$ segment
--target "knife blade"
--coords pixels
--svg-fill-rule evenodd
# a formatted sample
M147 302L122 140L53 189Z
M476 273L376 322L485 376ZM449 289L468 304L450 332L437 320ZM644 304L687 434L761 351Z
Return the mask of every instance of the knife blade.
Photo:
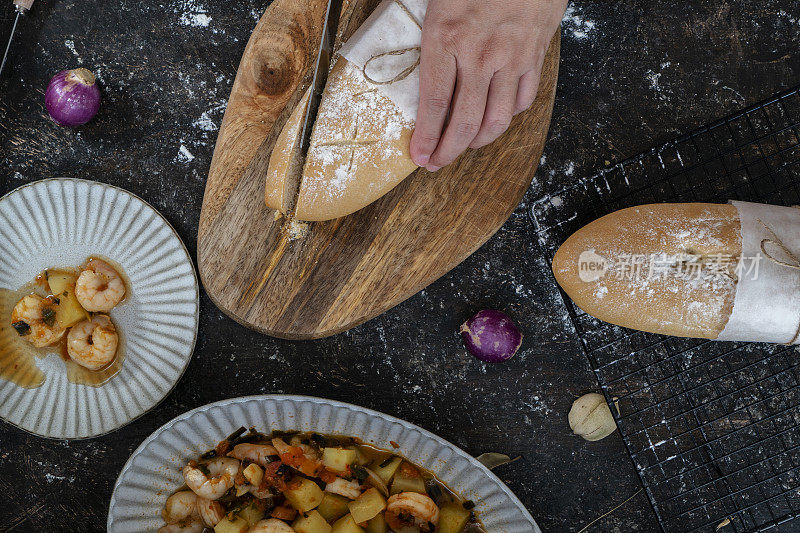
M9 38L2 60L0 63L0 75L1 75L5 66L14 35L21 15L30 10L33 4L34 0L14 0L13 5L14 3L16 14Z
M313 127L322 97L329 71L342 4L342 0L328 0L325 20L320 44L317 55L312 81L312 91L303 117L300 144L300 152L304 161L308 153Z

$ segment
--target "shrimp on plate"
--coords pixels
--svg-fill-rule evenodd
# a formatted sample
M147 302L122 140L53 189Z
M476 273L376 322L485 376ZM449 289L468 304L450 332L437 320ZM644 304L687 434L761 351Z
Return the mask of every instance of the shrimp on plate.
M57 303L53 297L44 298L34 293L23 297L14 307L11 316L11 324L20 336L26 339L34 346L39 348L49 346L59 341L63 336L65 332L56 319L56 313L54 307Z
M108 263L100 259L92 258L88 262L85 268L78 277L75 286L75 296L83 308L91 312L108 312L123 300L127 291L122 276Z
M196 514L197 497L195 493L189 490L183 490L175 493L168 497L166 502L165 507L162 511L162 517L167 524L172 524L186 519Z
M240 460L246 460L263 466L267 466L277 458L279 454L275 447L270 445L262 444L241 443L234 446L232 451L228 455Z
M90 370L99 370L109 365L114 359L116 355L119 339L115 326L107 315L96 315L90 319L82 321L71 328L67 336L67 349L69 357L78 364Z
M220 503L216 501L198 497L196 501L196 508L199 515L206 527L214 527L224 518L226 513L224 508Z
M422 532L429 533L438 525L440 511L435 502L429 496L413 492L404 492L391 496L388 500L385 515L386 522L393 530L398 531L405 527L418 527Z
M208 475L199 467L191 464L184 467L183 472L185 483L197 496L209 500L216 500L220 498L230 489L234 486L236 477L239 472L241 464L239 460L232 458L220 457L203 464Z

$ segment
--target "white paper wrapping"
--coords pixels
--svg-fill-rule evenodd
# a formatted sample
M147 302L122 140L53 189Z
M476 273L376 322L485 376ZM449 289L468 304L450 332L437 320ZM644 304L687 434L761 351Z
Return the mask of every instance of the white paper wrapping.
M795 338L800 322L800 271L777 263L764 256L761 250L761 244L764 239L775 240L776 236L795 256L800 257L800 209L736 201L730 203L737 208L741 222L742 246L742 257L749 262L759 257L757 275L752 271L746 272L747 268L743 268L737 286L732 315L717 340L787 343L799 341ZM765 248L773 257L786 262L793 262L778 245L767 243ZM765 228L764 224L770 228L774 234Z
M339 52L343 57L361 69L372 57L388 52L420 46L422 34L419 24L423 23L429 0L401 0L415 18L416 22L393 0L384 0L371 15L343 46ZM415 121L417 116L419 95L419 67L404 78L391 84L375 85L376 89L393 101L407 119ZM419 56L417 51L410 51L402 55L381 57L370 62L367 72L370 77L376 80L390 80L413 63Z

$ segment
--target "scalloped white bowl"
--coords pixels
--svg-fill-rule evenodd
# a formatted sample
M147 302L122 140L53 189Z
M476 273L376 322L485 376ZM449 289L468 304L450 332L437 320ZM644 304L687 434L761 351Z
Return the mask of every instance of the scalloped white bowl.
M198 284L192 261L183 243L169 223L151 206L131 193L103 183L67 178L54 178L23 185L0 198L0 287L17 290L46 268L79 265L92 253L109 257L121 265L130 279L131 293L124 303L110 313L122 333L125 346L125 359L119 373L100 387L74 384L67 380L65 366L56 353L36 361L45 376L45 382L39 388L27 389L0 378L0 418L37 435L65 439L85 438L104 434L137 418L158 404L176 384L189 362L195 345L199 319Z
M516 496L490 471L470 455L435 435L412 424L388 415L342 402L303 396L279 395L262 395L225 400L197 408L175 418L150 435L136 450L123 468L114 488L110 503L107 528L110 533L126 533L156 531L162 524L160 513L168 496L183 484L181 469L187 461L215 446L217 442L240 427L254 427L260 431L289 430L354 436L379 448L392 449L391 440L399 445L398 453L432 472L457 493L475 502L478 515L489 533L542 533L534 520Z

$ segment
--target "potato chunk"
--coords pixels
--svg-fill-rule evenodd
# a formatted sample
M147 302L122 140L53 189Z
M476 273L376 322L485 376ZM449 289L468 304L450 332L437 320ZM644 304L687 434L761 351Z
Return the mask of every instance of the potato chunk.
M305 513L315 508L322 502L324 495L322 489L314 482L308 479L299 477L296 477L287 484L286 488L283 492L286 498L292 506L300 512Z
M391 493L392 495L404 492L414 492L422 494L427 494L425 487L425 482L418 469L408 462L403 462L394 477L391 487Z
M306 515L302 515L295 520L292 524L292 528L298 533L331 533L332 528L321 514L317 510L313 510Z
M438 533L461 533L464 529L471 516L470 511L466 510L461 504L455 503L447 503L440 508L439 527Z
M376 516L368 521L366 529L366 533L388 533L389 529L385 519L384 514L381 513Z
M258 487L263 479L264 471L260 466L254 463L252 463L243 469L243 474L250 484L256 487Z
M317 511L329 522L334 522L349 512L348 507L349 500L342 496L325 491L323 499L319 506L317 507Z
M356 460L357 455L355 450L340 448L324 448L323 452L322 461L326 467L336 472L345 474L349 473L350 467Z
M385 499L376 488L370 488L363 493L355 500L349 503L348 506L351 514L356 523L363 523L373 518L384 510L387 504Z
M75 295L75 285L77 278L74 274L61 271L47 271L47 277L48 283L51 294L58 299L59 302L55 309L56 313L56 319L62 328L68 328L90 317L79 303Z
M248 522L249 527L251 527L264 518L265 514L264 509L260 506L254 501L247 505L238 512L238 516L242 518Z
M397 471L400 465L404 461L399 457L394 457L384 467L379 466L373 469L376 473L384 482L384 483L389 484L392 479Z
M365 533L365 530L356 523L352 516L348 514L337 521L333 525L331 533Z

